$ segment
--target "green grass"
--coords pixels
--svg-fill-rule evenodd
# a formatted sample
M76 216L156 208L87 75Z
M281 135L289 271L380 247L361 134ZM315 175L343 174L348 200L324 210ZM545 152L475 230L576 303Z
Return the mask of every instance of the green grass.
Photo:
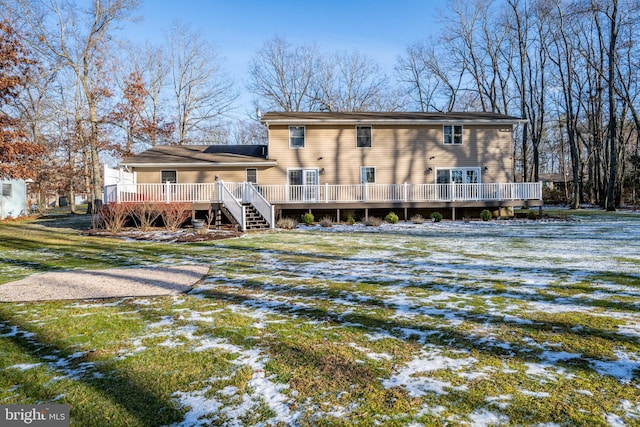
M319 228L254 234L240 238L197 244L144 243L81 235L87 217L0 223L0 284L45 271L81 268L98 269L131 265L164 265L179 262L207 263L213 268L201 288L182 296L37 303L0 303L0 404L56 402L71 405L72 426L148 426L203 422L207 425L402 426L410 424L434 426L492 422L501 425L553 425L602 426L617 422L640 426L640 293L637 270L640 241L628 239L623 257L606 235L593 240L591 230L637 226L635 216L600 215L569 223L527 224L473 223L454 226L425 224L417 234L397 226L345 232L324 231ZM584 262L584 253L593 253L598 262Z

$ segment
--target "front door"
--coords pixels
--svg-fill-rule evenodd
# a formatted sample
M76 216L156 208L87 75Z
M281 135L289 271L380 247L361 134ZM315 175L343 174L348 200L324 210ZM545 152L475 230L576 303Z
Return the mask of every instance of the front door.
M289 200L304 201L318 201L318 192L319 178L318 169L290 169L288 172Z

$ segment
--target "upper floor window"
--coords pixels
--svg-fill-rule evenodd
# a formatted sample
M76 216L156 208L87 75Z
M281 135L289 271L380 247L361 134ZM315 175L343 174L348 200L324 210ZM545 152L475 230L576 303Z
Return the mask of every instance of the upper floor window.
M444 144L462 144L463 141L462 134L463 127L460 125L444 125L443 128L444 140Z
M290 144L290 148L305 148L305 126L290 126L289 129Z
M367 148L372 146L372 130L371 126L356 126L357 142L357 148Z

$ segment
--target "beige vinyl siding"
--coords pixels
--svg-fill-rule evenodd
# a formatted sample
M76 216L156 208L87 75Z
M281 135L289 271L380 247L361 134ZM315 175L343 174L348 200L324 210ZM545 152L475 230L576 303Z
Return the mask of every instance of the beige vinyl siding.
M332 125L306 124L305 129L305 148L289 149L289 125L271 125L269 129L269 160L277 162L277 166L245 166L208 168L135 168L139 183L160 183L161 170L177 170L177 183L210 183L215 181L215 175L226 182L245 182L247 167L258 168L258 183L264 185L283 185L287 183L287 170L295 168L325 170L319 176L320 184L360 184L362 167L375 167L377 184L426 183L435 183L436 169L447 168L479 168L482 182L513 182L513 136L510 125L463 125L463 143L459 145L443 144L443 125L420 125L397 127L390 125L372 125L372 147L360 148L356 147L356 124Z
M229 168L214 170L210 170L203 168L143 168L137 167L134 169L137 173L137 182L142 184L151 183L160 183L161 170L177 170L177 183L214 183L217 174L221 180L231 182L244 182L246 178L246 167ZM258 167L258 176L261 176L261 169Z
M281 184L286 182L286 172L288 168L324 168L324 174L320 174L320 182L331 184L360 184L360 167L376 167L376 182L380 184L403 183L435 183L435 168L470 167L480 167L483 182L506 182L511 180L512 170L512 133L501 131L505 126L481 125L465 125L463 129L463 145L444 145L442 125L396 127L389 125L372 125L372 148L356 148L356 126L349 125L306 125L305 149L289 149L288 139L289 135L288 126L271 126L269 130L269 158L277 160L278 166L261 174L260 184Z

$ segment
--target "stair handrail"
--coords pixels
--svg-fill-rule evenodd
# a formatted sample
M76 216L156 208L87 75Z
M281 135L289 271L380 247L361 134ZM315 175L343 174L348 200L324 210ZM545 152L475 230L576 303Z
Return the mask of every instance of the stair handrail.
M270 228L275 228L275 210L273 205L269 203L265 197L260 192L252 182L246 182L243 189L243 201L252 205L267 222Z
M238 223L240 226L242 232L246 231L246 213L245 208L235 197L231 192L224 184L223 180L218 180L218 193L221 201L225 207L233 217Z

